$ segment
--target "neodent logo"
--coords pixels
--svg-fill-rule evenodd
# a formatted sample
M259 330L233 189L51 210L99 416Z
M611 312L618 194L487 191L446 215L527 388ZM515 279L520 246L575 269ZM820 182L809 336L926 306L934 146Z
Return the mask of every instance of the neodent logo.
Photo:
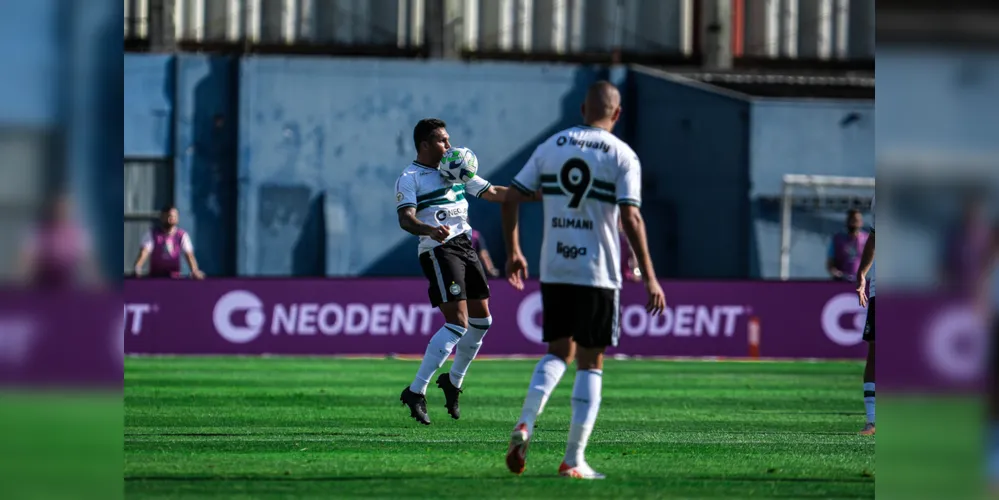
M308 303L276 304L268 310L258 296L248 291L236 290L223 295L216 304L213 315L214 326L219 335L232 343L243 344L253 341L266 331L274 335L312 336L317 334L330 335L416 335L429 335L438 311L427 304L401 304L379 303L374 304L352 303Z
M823 331L828 338L837 345L849 347L857 344L862 341L864 327L866 322L865 309L859 305L858 296L854 293L844 293L835 296L828 301L821 312L821 323ZM847 320L844 327L844 316Z
M924 355L930 367L938 374L951 381L972 381L980 378L986 374L988 367L989 345L988 330L981 315L970 306L952 306L938 313L929 324L923 343Z
M140 335L143 329L144 321L147 315L158 312L158 307L156 304L144 303L125 303L123 311L122 326L123 334L127 332L133 335Z
M739 305L680 305L666 308L660 316L650 316L642 305L632 304L622 308L620 326L623 333L630 337L659 337L669 335L676 337L724 336L729 338L734 336L739 319L746 314L746 307ZM520 303L517 314L517 324L524 337L537 344L543 344L543 330L539 320L543 308L541 294L539 290L530 294Z
M233 343L242 344L252 341L261 333L264 323L263 304L257 296L247 291L238 290L227 293L220 298L213 311L213 321L216 331L224 338ZM240 326L233 323L236 312L242 313L245 326Z

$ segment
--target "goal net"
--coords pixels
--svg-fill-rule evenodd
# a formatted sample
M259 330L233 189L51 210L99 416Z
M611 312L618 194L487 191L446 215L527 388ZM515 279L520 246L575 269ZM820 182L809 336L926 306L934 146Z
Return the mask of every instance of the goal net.
M789 280L791 271L792 227L792 215L797 210L805 210L822 213L835 213L842 214L851 208L868 212L874 193L875 177L855 177L812 175L788 174L783 177L782 190L780 201L780 223L781 231L780 254L780 280Z

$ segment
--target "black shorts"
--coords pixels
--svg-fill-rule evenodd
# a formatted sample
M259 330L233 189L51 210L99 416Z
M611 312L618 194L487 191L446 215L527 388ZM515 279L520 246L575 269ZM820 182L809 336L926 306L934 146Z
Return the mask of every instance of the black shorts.
M490 298L490 294L486 274L476 253L473 249L470 237L467 233L455 237L441 245L421 254L419 258L422 270L429 283L428 295L434 308L443 303L470 299L477 300Z
M571 338L582 347L595 348L617 346L619 338L620 327L619 323L620 313L619 290L574 285L541 283L541 289L543 308L543 340L547 343L563 338Z
M875 343L875 297L870 297L867 314L865 327L863 335L863 341L870 343Z

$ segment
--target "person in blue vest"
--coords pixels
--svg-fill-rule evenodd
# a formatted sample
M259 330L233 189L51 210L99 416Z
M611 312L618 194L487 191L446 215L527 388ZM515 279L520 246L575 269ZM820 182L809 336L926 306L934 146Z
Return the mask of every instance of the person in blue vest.
M861 212L852 208L847 214L846 221L846 230L835 235L830 243L826 265L827 270L832 279L839 281L855 281L860 267L861 256L869 235L866 231L862 230L864 222Z

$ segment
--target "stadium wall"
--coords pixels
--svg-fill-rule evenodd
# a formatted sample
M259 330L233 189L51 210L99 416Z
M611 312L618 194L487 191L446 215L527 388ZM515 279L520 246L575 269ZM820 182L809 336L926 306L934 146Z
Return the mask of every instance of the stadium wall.
M420 275L415 248L416 240L398 228L393 187L399 172L413 159L412 125L421 118L437 116L448 122L453 144L471 146L480 158L482 176L497 184L507 184L531 154L535 145L556 131L578 121L580 103L588 84L597 78L597 70L577 67L490 63L476 64L441 62L292 58L243 59L240 94L238 239L243 243L237 262L240 275L278 276L335 275ZM502 257L498 205L472 200L472 223L483 233L492 252ZM524 229L526 249L538 253L541 217L532 217ZM528 255L535 269L538 256ZM536 205L526 212L538 212Z
M175 95L175 74L174 67L177 57L168 55L135 55L125 54L124 59L125 70L123 102L124 119L123 142L125 158L162 159L169 158L173 152L174 105Z
M747 272L745 254L747 250L748 134L750 101L739 94L724 92L650 70L632 71L631 113L635 113L633 132L629 139L643 163L643 210L649 230L649 243L662 276L686 278L744 278Z
M240 60L205 55L126 55L125 154L172 158L175 169L175 197L185 226L192 232L201 266L213 276L419 276L414 239L397 228L391 187L399 171L413 159L411 127L420 118L437 115L447 120L454 144L471 146L481 158L483 176L498 184L507 184L542 139L579 121L579 104L588 85L597 78L613 78L624 91L625 111L617 133L632 144L645 164L645 214L650 230L650 246L662 277L743 279L762 276L760 268L777 268L778 252L770 250L751 198L778 186L783 171L798 171L801 163L835 175L863 160L871 168L872 130L844 131L838 121L855 108L872 114L859 103L760 101L642 68L608 70L581 66L356 59L253 57ZM498 206L473 199L472 222L481 231L496 262L504 261ZM531 267L537 269L541 230L540 206L525 207L524 244ZM805 247L792 257L795 263L821 259L826 249L817 247L818 259ZM827 145L830 134L844 137Z
M749 193L752 209L751 234L748 253L749 277L775 279L780 276L780 206L760 202L759 196L780 196L782 189L782 179L785 174L804 174L873 177L875 173L874 101L845 101L762 99L753 101L749 141ZM791 277L795 279L826 278L825 259L831 235L844 228L845 213L812 213L795 211L792 217Z

